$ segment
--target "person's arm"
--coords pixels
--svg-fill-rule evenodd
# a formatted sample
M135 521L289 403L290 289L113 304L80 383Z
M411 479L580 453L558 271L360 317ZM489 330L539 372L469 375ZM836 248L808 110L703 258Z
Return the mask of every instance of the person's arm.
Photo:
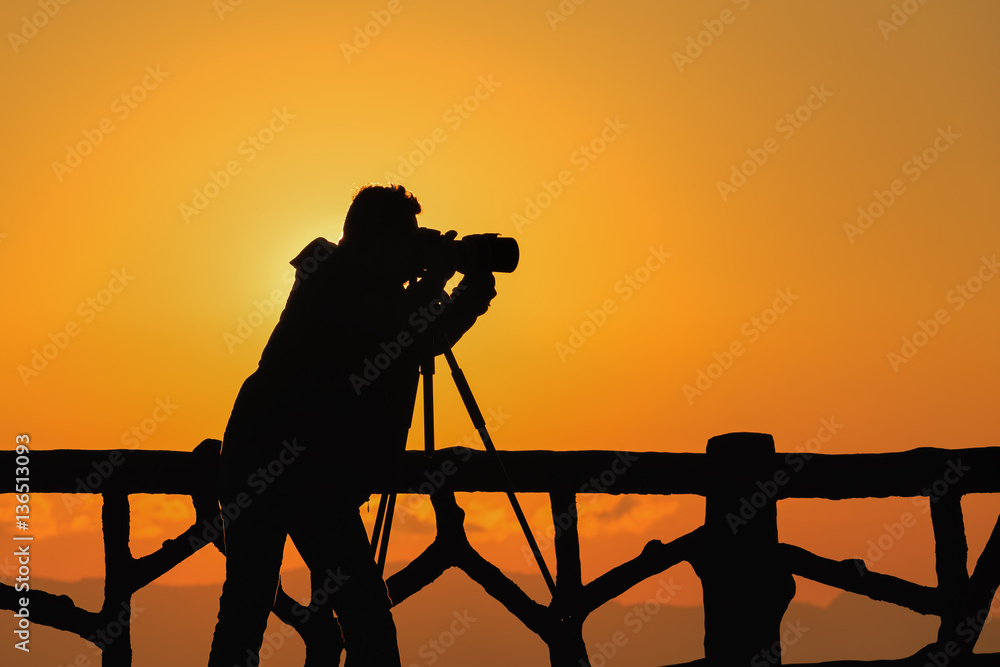
M410 324L416 324L413 331L422 345L430 345L434 355L442 354L448 346L454 345L475 322L477 318L486 312L492 299L496 296L495 279L491 272L481 271L467 273L449 295L443 288L455 272L453 266L444 262L445 270L430 269L424 276L408 289L408 302L411 309Z
M443 353L447 347L454 345L475 322L479 317L487 312L491 301L497 294L495 287L495 278L491 272L476 272L465 275L449 296L452 302L446 303L438 322L440 335L433 337L433 351L435 355Z

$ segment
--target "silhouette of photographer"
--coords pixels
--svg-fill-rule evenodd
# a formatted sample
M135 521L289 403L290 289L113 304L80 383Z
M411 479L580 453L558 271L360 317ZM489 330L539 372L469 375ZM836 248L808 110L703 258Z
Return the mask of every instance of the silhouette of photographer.
M285 307L254 372L243 382L224 435L219 474L219 500L243 508L225 527L226 575L208 667L256 666L267 622L275 598L286 535L290 537L312 573L312 589L333 591L324 613L332 606L339 618L349 667L398 667L400 662L390 601L358 509L391 472L405 446L415 403L420 359L456 342L486 310L495 294L493 273L479 265L469 268L450 296L443 290L459 264L456 236L418 227L419 202L401 186L369 185L356 194L346 215L341 242L334 244L320 237L308 244L293 261L297 276Z

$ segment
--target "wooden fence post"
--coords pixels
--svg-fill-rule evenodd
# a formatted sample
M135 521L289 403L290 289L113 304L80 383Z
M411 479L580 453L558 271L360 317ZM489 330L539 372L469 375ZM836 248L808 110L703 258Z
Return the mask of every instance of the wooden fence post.
M582 625L587 615L579 613L579 599L582 592L582 583L576 495L570 491L557 490L550 493L550 501L554 527L554 545L557 559L556 578L558 599L554 600L550 608L555 615L565 614L566 618L555 620L551 636L547 639L552 667L591 667L582 634Z
M132 663L131 628L131 597L133 592L129 578L133 565L129 544L130 534L130 507L127 493L116 489L108 489L103 494L102 520L104 537L105 563L105 597L99 617L99 630L97 635L102 651L102 667L130 667Z
M782 482L773 465L775 449L773 439L769 434L749 433L731 433L711 438L706 448L715 480L706 499L706 510L704 551L694 564L702 583L705 619L705 654L708 665L730 667L756 667L781 664L780 627L783 615L794 594L795 586L792 576L779 562L777 548L776 497Z
M960 492L950 489L943 494L929 499L935 545L936 567L938 586L944 604L938 636L938 642L946 642L954 632L954 628L960 626L964 618L962 603L968 593L969 582L968 563L968 550Z

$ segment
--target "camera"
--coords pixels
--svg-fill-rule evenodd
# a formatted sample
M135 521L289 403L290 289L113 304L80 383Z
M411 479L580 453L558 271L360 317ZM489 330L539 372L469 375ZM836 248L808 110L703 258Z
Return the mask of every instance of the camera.
M479 234L467 235L460 240L452 241L456 247L458 259L456 267L459 272L466 274L472 271L482 271L510 273L516 269L519 261L519 248L515 238L503 237L495 233Z
M459 240L452 238L453 232L448 235L443 235L437 230L422 228L418 231L418 257L425 268L429 264L445 261L449 256L455 260L454 269L463 274L474 272L489 272L512 273L519 263L519 248L515 239L501 236L496 233L489 233L468 235Z

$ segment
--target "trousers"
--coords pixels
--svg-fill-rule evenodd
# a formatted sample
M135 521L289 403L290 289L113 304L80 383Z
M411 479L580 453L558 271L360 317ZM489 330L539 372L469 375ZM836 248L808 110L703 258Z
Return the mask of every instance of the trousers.
M257 667L268 618L275 600L286 537L290 538L312 573L313 594L322 600L327 611L331 606L340 620L347 657L345 667L401 667L389 595L374 561L370 542L358 508L346 502L331 483L323 483L322 471L310 463L308 452L295 460L286 449L281 457L264 460L258 448L226 439L223 449L220 478L220 500L229 507L241 507L239 514L225 523L226 575L208 667ZM302 614L310 613L309 607L302 607Z

